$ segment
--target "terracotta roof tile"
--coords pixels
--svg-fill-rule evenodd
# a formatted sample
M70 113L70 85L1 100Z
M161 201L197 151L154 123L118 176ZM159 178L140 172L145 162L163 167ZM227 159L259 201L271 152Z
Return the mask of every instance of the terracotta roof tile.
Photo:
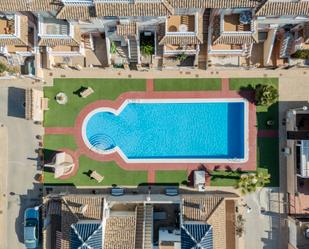
M136 221L136 216L132 215L130 216L117 216L109 217L106 222L104 241L104 249L114 249L118 248L125 249L134 249L135 247L135 243Z
M131 36L137 35L137 31L138 31L137 27L137 23L133 22L132 22L128 24L123 24L117 25L117 34L121 36L128 36L133 35Z
M279 2L273 1L267 1L265 4L260 7L256 13L256 15L261 16L269 16L290 15L303 15L308 16L309 14L309 1L286 2L278 1Z
M167 16L172 14L168 8L161 2L138 3L133 4L127 3L111 3L95 2L95 5L97 16Z
M175 8L228 8L247 7L256 7L259 2L259 0L169 0L170 4Z
M256 41L253 36L253 34L232 34L224 33L214 40L213 44L249 44L256 43Z
M95 10L94 6L84 5L66 5L58 12L57 17L59 19L71 19L86 20L96 16L95 14Z
M222 197L218 196L184 196L183 201L183 216L185 220L198 221L205 221L205 223L212 213L220 203L224 200Z

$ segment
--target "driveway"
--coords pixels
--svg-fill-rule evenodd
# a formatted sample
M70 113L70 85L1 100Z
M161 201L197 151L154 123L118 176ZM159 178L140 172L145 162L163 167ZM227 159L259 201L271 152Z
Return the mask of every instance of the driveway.
M7 237L6 241L10 243L8 248L15 248L13 249L25 248L23 244L23 212L25 208L40 204L40 192L41 186L35 182L34 177L38 173L37 166L37 156L35 151L38 147L38 142L35 137L37 134L43 134L43 129L39 126L30 121L24 119L24 91L25 87L31 87L31 80L25 79L21 81L7 81L0 85L0 123L4 124L7 130L8 140L6 144L8 151L7 176Z

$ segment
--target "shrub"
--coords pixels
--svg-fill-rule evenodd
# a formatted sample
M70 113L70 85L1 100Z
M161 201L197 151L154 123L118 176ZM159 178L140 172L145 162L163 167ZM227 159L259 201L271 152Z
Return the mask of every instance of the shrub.
M7 67L4 63L0 62L0 73L4 73L3 72L7 71Z
M182 62L187 59L188 56L186 54L182 53L180 54L178 54L176 58L178 59L176 60L180 60L178 61Z
M115 42L112 41L111 44L110 48L110 52L111 54L115 54L117 51L116 45Z
M152 45L148 44L145 44L141 46L141 51L143 55L152 55L154 52L154 47Z
M277 100L278 96L278 92L276 88L274 86L270 85L262 85L260 84L255 87L255 101L257 105L261 105L266 106L273 104Z
M298 50L293 54L291 56L292 58L301 59L309 59L309 49L306 49L302 50Z

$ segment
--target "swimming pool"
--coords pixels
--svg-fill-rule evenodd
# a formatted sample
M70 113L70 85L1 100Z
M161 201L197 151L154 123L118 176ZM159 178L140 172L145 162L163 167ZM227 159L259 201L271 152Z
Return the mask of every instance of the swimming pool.
M212 162L242 162L247 160L248 104L245 99L136 99L134 100L126 100L117 110L107 107L98 108L89 113L83 122L82 133L85 144L92 150L101 154L107 154L118 152L126 162Z

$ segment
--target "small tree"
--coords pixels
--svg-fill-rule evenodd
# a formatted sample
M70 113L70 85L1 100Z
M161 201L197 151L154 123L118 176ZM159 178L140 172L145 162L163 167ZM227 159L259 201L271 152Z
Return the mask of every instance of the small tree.
M270 85L262 85L260 84L255 87L255 101L257 105L268 106L276 102L276 101L278 97L278 92L276 88L274 86Z

